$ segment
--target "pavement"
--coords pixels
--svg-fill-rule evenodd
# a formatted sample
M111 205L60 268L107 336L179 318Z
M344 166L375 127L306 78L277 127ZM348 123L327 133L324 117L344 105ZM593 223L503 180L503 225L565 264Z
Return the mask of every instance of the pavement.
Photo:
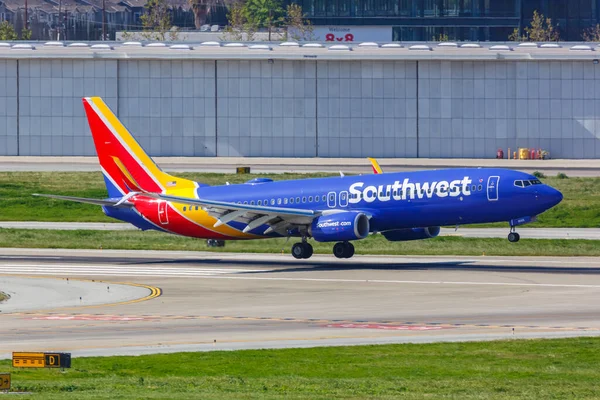
M153 299L116 304L108 297L104 306L72 305L64 309L48 300L38 308L0 313L0 358L9 358L12 351L67 351L79 356L168 352L390 343L457 341L542 337L600 336L600 258L514 257L414 257L358 256L349 260L339 260L329 256L316 256L308 260L296 260L286 255L224 254L190 252L3 249L0 258L0 279L16 275L33 285L48 281L66 287L75 279L100 280L112 287L115 283L143 284L156 294ZM15 294L3 307L18 299L19 287L5 287L15 282L1 280L0 290ZM46 280L39 277L62 278Z
M19 229L40 229L63 230L93 230L108 231L139 230L135 226L125 223L99 223L77 222L42 222L28 221L20 222L0 221L0 228ZM600 228L518 228L517 230L523 239L577 239L600 240ZM454 236L472 238L506 238L508 234L508 228L483 228L461 227L457 230L453 228L441 228L440 236Z
M371 173L371 167L367 158L269 158L247 157L156 157L154 159L159 166L168 172L207 172L234 173L237 166L249 166L254 173L279 173L294 172L299 173L320 172ZM469 167L487 167L516 169L528 172L540 171L548 175L555 175L560 172L572 176L593 177L600 176L600 159L564 160L498 160L493 158L487 159L430 159L424 158L392 159L380 158L379 162L385 172L411 171L415 170ZM99 171L100 168L96 157L48 157L6 156L0 158L0 171Z

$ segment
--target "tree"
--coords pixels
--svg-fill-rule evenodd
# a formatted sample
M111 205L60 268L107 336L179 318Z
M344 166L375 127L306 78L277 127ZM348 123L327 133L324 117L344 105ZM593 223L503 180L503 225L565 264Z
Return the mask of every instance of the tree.
M227 27L225 28L226 36L226 40L238 41L242 41L244 32L249 28L246 16L244 7L239 3L234 3L229 9L229 11L227 15L228 23ZM250 41L254 38L248 37L247 40Z
M166 34L172 26L171 21L171 15L167 4L167 0L149 0L146 5L147 12L140 17L144 30L142 36L148 40L157 40L164 41L166 37Z
M17 40L18 38L13 26L7 21L3 21L0 25L0 40L4 40L8 41L13 40Z
M533 17L530 25L524 29L525 33L522 37L517 27L510 36L509 34L509 40L514 41L526 41L541 42L558 41L560 38L560 34L556 27L552 24L552 20L549 18L545 18L543 14L538 13L537 10L534 10Z
M293 39L293 40L300 41L314 40L313 31L313 27L310 20L306 20L301 6L297 4L293 3L286 7L286 13L287 35Z
M249 24L254 27L259 28L268 28L269 36L269 42L271 39L272 28L281 25L284 21L284 11L279 0L247 0L244 6L244 13Z
M32 30L28 28L25 28L21 30L21 39L24 40L30 40L32 36Z
M600 42L600 24L598 24L594 26L596 27L592 27L585 30L584 31L582 35L583 39L588 42Z
M213 7L215 7L219 0L187 0L193 12L194 16L195 29L200 29L202 25L206 24L207 18Z

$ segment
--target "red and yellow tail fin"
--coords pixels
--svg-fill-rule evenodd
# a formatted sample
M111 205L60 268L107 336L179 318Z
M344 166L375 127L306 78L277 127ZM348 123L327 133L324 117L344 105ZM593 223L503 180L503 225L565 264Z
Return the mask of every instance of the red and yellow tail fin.
M99 160L109 193L109 197L118 197L132 191L165 192L169 189L183 189L196 187L195 182L172 176L162 171L144 151L101 98L97 97L88 97L83 99L84 106Z

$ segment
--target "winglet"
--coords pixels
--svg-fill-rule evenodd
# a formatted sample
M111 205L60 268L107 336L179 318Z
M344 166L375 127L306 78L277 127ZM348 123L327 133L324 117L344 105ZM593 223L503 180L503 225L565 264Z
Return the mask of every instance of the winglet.
M372 158L369 157L368 159L371 163L374 175L375 174L382 174L383 172L379 164L376 159Z

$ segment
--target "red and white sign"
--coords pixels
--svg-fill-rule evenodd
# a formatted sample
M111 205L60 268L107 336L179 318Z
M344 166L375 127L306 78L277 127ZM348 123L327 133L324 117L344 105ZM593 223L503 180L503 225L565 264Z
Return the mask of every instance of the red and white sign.
M313 26L313 37L316 41L340 43L349 43L354 42L358 43L365 42L390 42L392 39L392 26Z
M340 323L342 324L330 324L325 326L331 328L341 328L364 329L396 330L424 331L429 330L438 330L445 329L448 327L436 326L429 326L407 325L395 325L373 324Z

